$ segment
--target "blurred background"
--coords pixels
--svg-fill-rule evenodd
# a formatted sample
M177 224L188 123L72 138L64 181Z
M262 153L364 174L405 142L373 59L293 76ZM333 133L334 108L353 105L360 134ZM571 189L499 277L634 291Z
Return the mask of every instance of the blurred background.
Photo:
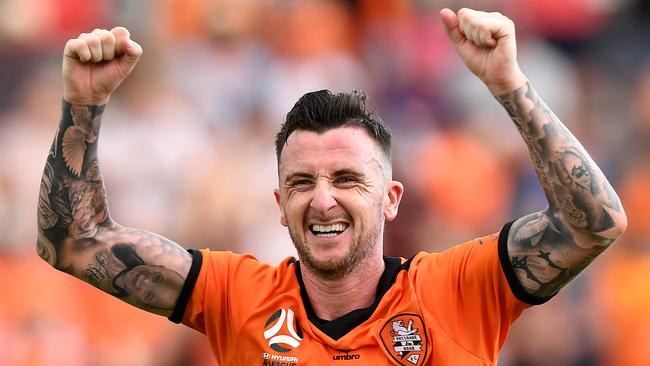
M105 114L99 153L113 218L121 224L157 232L189 248L200 247L253 253L262 260L274 263L295 252L279 219L272 192L277 182L273 140L286 113L304 92L326 88L336 91L366 90L371 104L391 127L394 135L395 177L407 187L398 219L386 227L386 254L407 257L421 250L438 251L469 239L498 231L505 222L547 206L528 159L527 150L507 116L480 81L467 72L447 40L437 13L443 7L471 7L504 13L516 22L520 64L534 86L586 147L620 194L630 218L628 232L609 250L548 304L526 311L512 329L500 359L500 365L650 365L650 113L650 5L642 0L505 0L464 1L336 0L0 0L0 365L215 365L206 341L200 334L130 307L50 267L35 254L37 198L42 171L59 119L61 91L61 60L64 41L97 27L127 26L146 52L137 68L112 98Z

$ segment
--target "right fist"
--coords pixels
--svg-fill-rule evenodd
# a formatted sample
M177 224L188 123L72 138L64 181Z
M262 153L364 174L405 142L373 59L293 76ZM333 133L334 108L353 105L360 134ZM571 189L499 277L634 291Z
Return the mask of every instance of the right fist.
M96 29L89 33L82 33L77 38L68 40L65 46L63 62L64 99L73 104L100 105L106 104L112 93L133 69L143 52L141 46L130 39L129 31L123 27L116 27L111 30Z

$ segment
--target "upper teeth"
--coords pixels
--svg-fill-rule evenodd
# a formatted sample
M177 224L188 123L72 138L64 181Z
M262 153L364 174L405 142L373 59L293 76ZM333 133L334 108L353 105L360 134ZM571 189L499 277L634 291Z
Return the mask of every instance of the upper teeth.
M315 232L331 232L335 231L340 232L345 230L347 226L343 224L339 224L323 225L316 224L312 226L312 230Z

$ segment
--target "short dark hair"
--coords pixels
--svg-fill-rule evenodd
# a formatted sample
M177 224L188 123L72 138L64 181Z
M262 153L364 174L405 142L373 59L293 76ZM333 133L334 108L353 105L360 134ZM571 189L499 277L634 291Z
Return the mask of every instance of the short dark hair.
M328 90L320 90L304 94L287 114L286 119L276 137L276 155L279 164L282 151L290 134L296 130L312 131L320 134L336 128L347 126L355 126L363 128L373 140L377 142L390 164L391 158L391 132L377 113L367 111L365 101L367 96L365 92L355 90L350 93L340 93L334 94Z

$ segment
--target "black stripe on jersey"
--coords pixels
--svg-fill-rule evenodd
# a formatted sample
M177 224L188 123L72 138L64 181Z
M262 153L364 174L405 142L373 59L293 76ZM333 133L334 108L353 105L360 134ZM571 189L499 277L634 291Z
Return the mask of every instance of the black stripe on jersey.
M500 264L511 290L517 299L530 305L540 305L550 300L554 295L546 297L539 297L528 293L523 287L519 281L513 268L508 254L507 241L511 226L514 221L512 221L505 224L499 235L498 244L498 251Z
M376 295L375 300L370 307L358 309L352 311L336 319L328 321L317 317L310 301L303 282L299 262L294 259L289 263L295 263L296 274L300 287L300 291L302 300L309 320L313 324L324 333L334 340L339 339L364 322L373 314L384 294L392 287L399 272L403 270L408 270L411 263L410 259L402 264L400 258L384 256L385 270L380 278Z
M191 294L199 274L202 264L202 253L198 250L189 249L188 251L192 256L192 263L188 274L178 299L173 312L168 319L175 323L179 323L182 321L185 310Z

